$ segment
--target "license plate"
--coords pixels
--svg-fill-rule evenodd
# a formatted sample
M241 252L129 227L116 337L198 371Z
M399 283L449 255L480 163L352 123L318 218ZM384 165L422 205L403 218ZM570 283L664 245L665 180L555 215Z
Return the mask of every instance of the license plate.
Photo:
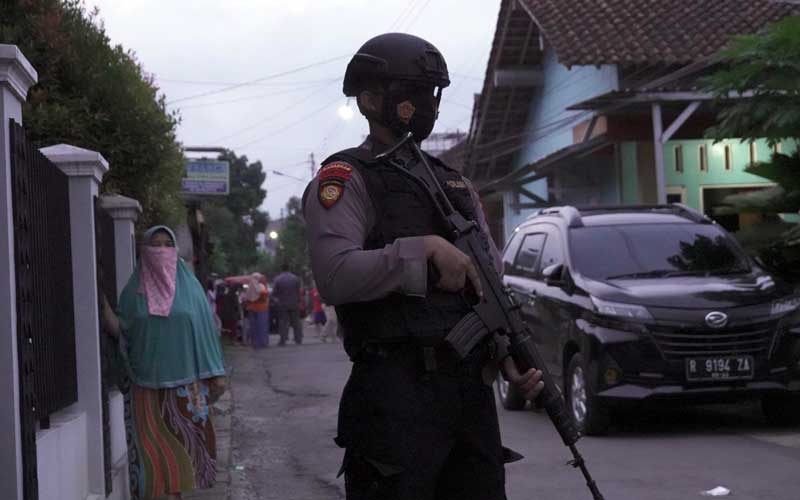
M724 381L725 380L752 379L754 374L754 361L752 356L741 355L737 356L721 356L686 359L686 372L687 380L697 381L716 380Z

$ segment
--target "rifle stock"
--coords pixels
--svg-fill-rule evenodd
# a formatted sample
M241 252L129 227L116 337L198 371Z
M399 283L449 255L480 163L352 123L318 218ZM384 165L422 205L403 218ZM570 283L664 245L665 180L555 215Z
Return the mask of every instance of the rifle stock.
M544 388L537 398L546 411L562 440L572 453L574 459L568 464L580 469L594 500L604 500L575 444L580 436L568 411L561 393L546 367L519 312L519 307L510 292L504 287L491 259L482 245L477 224L467 220L454 209L424 155L409 133L393 147L377 158L384 159L417 182L427 191L437 210L452 232L451 243L471 257L479 274L484 296L473 305L473 311L462 319L447 336L446 340L463 359L486 335L497 333L508 336L510 343L509 351L519 372L524 373L533 368L543 371ZM419 161L413 164L395 161L393 156L404 144L408 144Z

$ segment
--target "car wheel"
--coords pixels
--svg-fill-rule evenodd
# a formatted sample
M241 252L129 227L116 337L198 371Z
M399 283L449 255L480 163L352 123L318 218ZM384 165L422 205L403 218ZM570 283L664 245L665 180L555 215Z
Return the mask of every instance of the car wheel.
M583 361L581 354L577 353L570 360L566 376L566 404L579 431L584 435L593 435L604 434L607 430L609 422L607 410L595 395L591 385L588 381Z
M796 425L800 424L800 398L790 395L779 394L775 395L769 395L763 396L761 400L762 410L766 417L769 423L776 425Z
M506 410L515 411L523 410L525 406L526 401L518 388L506 380L501 373L498 372L496 379L497 390L501 403Z

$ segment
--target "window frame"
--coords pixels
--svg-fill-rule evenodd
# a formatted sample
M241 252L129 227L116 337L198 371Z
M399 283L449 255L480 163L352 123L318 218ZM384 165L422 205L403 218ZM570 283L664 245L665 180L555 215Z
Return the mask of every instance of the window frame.
M540 272L541 256L549 236L547 232L541 227L535 227L530 231L525 232L521 241L519 247L515 253L514 260L511 266L514 274L511 275L531 279L538 279ZM542 242L534 265L532 269L522 269L517 264L517 260L525 245L525 241L530 237L537 236L541 234L544 238Z
M673 147L674 161L674 168L675 172L680 174L684 173L684 168L683 149L682 145L676 145Z
M754 140L749 143L749 163L751 166L757 163L758 161L758 151L757 144Z
M709 172L708 157L708 148L706 144L702 144L698 146L699 163L698 167L700 172L705 173Z
M723 148L724 171L729 172L733 170L733 166L732 147L730 144L725 144Z
M540 276L545 267L543 265L543 258L544 252L550 239L558 240L561 250L561 264L565 267L569 267L568 241L567 241L559 227L553 225L545 228L546 238L543 244L541 253L539 259L537 274L537 276Z

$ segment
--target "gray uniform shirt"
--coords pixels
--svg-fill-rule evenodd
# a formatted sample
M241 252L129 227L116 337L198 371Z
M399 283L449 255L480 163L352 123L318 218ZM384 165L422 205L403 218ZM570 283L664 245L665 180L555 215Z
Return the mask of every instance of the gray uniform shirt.
M304 214L312 268L318 289L327 304L336 305L380 299L393 292L425 297L427 289L427 264L422 237L412 237L400 238L380 249L364 250L363 245L376 222L374 209L365 184L357 170L353 168L351 177L346 183L341 197L331 208L325 208L318 199L319 179L315 178L308 186L303 197ZM488 234L488 229L478 197L471 185L467 183L475 205L475 211L481 228ZM501 260L496 247L489 237L491 249L498 272L501 268Z

